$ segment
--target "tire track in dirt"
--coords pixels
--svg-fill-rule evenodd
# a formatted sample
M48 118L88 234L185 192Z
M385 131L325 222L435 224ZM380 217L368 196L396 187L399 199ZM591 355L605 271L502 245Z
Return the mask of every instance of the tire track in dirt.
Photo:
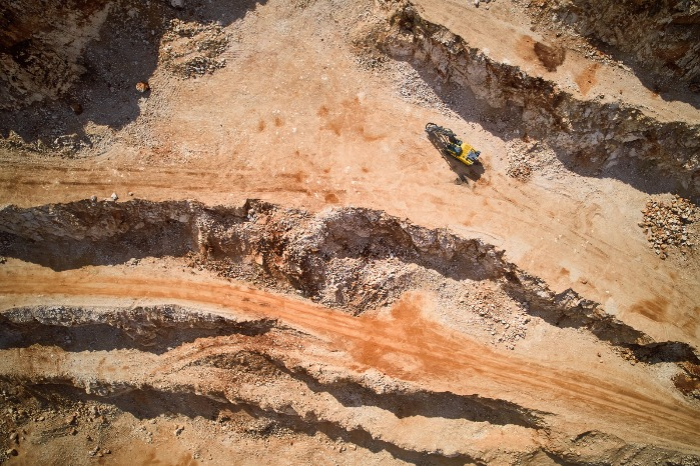
M396 378L427 384L458 393L484 385L483 380L499 386L495 390L522 394L532 402L545 403L566 400L567 407L576 413L574 417L589 413L594 419L621 429L634 428L628 435L657 440L685 449L698 449L696 433L700 430L698 412L662 393L651 384L634 389L624 380L607 379L568 370L555 369L514 356L500 354L427 320L420 316L420 302L415 303L405 300L395 307L390 318L370 316L354 317L315 305L224 282L190 282L180 279L139 276L117 277L95 273L94 268L91 274L81 270L59 273L42 270L27 272L1 272L0 293L18 297L39 295L60 301L62 296L156 299L170 302L177 300L274 318L322 337L332 346L344 348L362 368L372 367ZM541 400L544 393L549 393L549 400Z

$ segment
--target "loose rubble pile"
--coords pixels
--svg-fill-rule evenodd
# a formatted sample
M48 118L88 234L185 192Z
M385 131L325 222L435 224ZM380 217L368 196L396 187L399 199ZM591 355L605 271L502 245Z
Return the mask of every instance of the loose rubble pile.
M697 231L696 224L699 219L697 207L691 202L676 195L669 203L651 200L647 202L646 207L642 212L644 216L643 221L638 224L644 230L651 245L657 255L662 259L667 259L669 252L669 248L676 248L684 255L688 254L696 245Z
M527 160L519 159L511 159L509 165L507 169L507 174L511 177L522 181L526 181L530 179L532 172L532 168Z
M439 284L435 292L440 300L440 318L464 332L489 340L491 345L503 347L510 350L514 350L518 342L526 337L532 317L528 313L530 306L526 303L519 303L510 298L506 293L490 284L481 284L477 283L467 286L463 283L451 289L448 285Z
M556 157L542 142L530 139L526 137L522 139L514 139L508 142L506 146L508 157L508 167L506 172L509 176L522 181L528 181L531 177L533 172L542 168L551 160Z
M229 41L221 26L214 24L204 24L193 22L185 22L177 19L171 21L169 30L163 36L160 48L160 61L170 72L181 77L188 78L210 74L226 65L226 60L218 58L227 48Z

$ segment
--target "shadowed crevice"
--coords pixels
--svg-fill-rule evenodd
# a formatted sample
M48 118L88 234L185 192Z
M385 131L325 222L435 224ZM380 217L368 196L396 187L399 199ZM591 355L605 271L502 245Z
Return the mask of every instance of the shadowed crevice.
M533 429L543 429L546 425L545 418L549 413L528 409L509 401L487 398L476 395L459 395L449 392L435 392L414 388L389 390L379 393L365 386L361 382L348 377L340 377L329 383L321 382L302 367L288 368L284 362L267 354L256 352L214 355L197 362L198 365L208 365L223 369L231 369L238 367L254 366L259 370L264 370L264 366L271 367L303 383L314 393L328 393L345 407L373 406L390 412L400 419L416 416L450 419L463 419L473 422L485 422L498 425L516 425Z
M163 415L179 414L192 419L201 418L212 420L219 418L221 414L227 416L233 413L243 412L256 421L253 427L245 430L253 436L262 437L270 436L283 429L292 431L314 437L318 432L332 439L355 445L375 453L386 451L394 458L410 464L419 465L441 466L486 465L484 461L465 455L444 456L436 453L416 451L404 448L387 441L375 438L367 431L360 429L348 430L332 422L316 419L313 414L305 418L297 414L280 413L264 409L251 403L232 403L227 401L222 393L212 397L191 393L175 392L160 390L154 387L124 387L120 394L107 397L86 393L84 389L76 387L69 381L56 380L40 384L25 384L25 389L46 404L63 404L66 399L73 401L94 401L110 404L141 419L153 419Z
M264 319L245 321L234 321L220 316L189 310L173 305L149 307L137 307L129 309L90 309L61 306L11 309L0 313L0 349L25 348L36 344L44 346L57 346L69 352L94 351L107 351L123 349L136 349L161 355L172 348L201 339L235 334L249 336L262 336L278 326L274 319Z

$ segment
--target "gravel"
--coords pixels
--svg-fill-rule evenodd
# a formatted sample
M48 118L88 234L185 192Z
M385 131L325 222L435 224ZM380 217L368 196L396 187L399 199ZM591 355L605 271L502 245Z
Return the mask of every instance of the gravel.
M678 250L682 255L686 255L696 247L698 234L697 223L700 218L697 206L688 200L675 195L670 202L656 201L650 198L643 212L643 221L638 224L644 231L652 249L662 259L666 259L671 249Z

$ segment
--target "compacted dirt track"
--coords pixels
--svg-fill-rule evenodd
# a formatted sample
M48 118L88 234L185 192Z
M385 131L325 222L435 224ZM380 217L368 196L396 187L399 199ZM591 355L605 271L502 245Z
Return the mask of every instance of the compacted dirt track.
M4 89L0 94L0 428L5 443L0 458L10 464L700 464L700 264L695 243L700 242L700 127L694 6L662 5L651 12L625 1L609 10L617 16L628 7L629 30L600 35L605 19L587 2L409 0L341 2L305 1L118 2L0 5L9 22L0 42ZM481 164L468 168L441 154L424 135L427 121L447 126L482 151ZM654 21L667 39L656 51L624 42ZM663 228L642 229L654 201L667 215ZM689 200L686 212L669 214L674 194ZM588 35L570 23L571 14L587 15Z

